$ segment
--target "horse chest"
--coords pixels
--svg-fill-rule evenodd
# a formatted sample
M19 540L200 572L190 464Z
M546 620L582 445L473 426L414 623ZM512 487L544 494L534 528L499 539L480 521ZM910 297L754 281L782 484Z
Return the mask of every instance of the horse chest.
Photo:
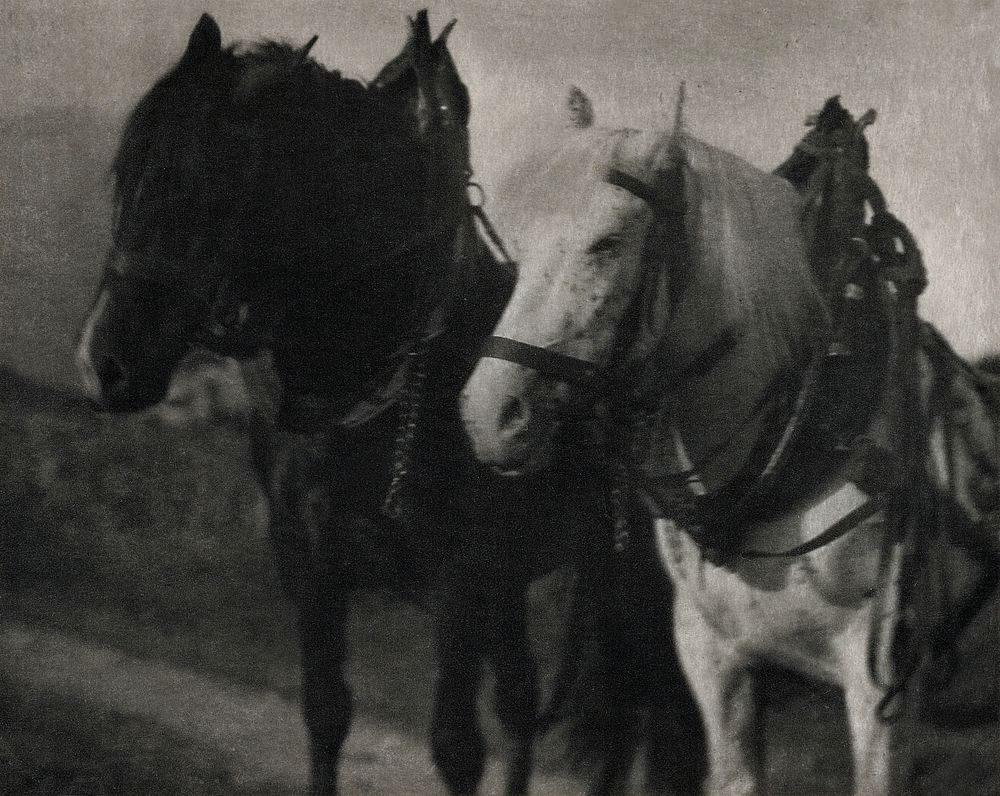
M882 519L878 514L835 542L808 555L784 559L738 559L732 567L719 567L707 561L692 538L668 519L657 522L657 540L660 557L677 589L679 599L689 601L711 633L742 656L808 669L825 679L832 679L836 666L836 638L847 631L876 588ZM822 496L780 517L748 529L751 548L782 549L816 535L867 498L852 485L840 482Z

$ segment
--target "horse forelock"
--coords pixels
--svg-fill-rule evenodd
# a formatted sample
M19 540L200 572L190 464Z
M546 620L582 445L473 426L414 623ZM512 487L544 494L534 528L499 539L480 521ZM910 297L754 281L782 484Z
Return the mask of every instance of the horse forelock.
M590 193L588 189L603 179L621 141L637 131L596 127L573 128L569 136L552 141L534 150L507 169L496 193L495 211L502 226L515 242L527 236L538 225L561 224L573 218L580 210Z

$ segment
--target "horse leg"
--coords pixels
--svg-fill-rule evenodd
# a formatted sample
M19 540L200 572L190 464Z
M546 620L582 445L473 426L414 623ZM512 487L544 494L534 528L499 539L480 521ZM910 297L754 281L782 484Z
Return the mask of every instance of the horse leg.
M620 735L610 740L606 752L606 760L596 771L587 791L587 796L613 796L627 792L636 754L635 744L630 736Z
M753 673L747 664L724 639L719 638L702 618L696 606L679 593L675 602L674 615L677 650L681 664L702 714L708 748L709 780L706 791L714 796L752 796L761 792L759 786L757 744L755 740L756 708Z
M705 774L705 742L698 707L678 662L673 638L661 642L661 653L665 659L656 668L657 682L649 684L651 691L645 728L646 749L645 772L645 793L660 796L698 793Z
M861 621L851 628L844 640L840 656L847 717L850 731L854 766L854 791L857 796L885 796L890 793L891 766L889 725L882 721L878 714L879 704L883 697L883 691L872 681L867 662L867 637L870 629L867 614L863 612Z
M478 722L477 700L487 645L488 628L474 591L478 579L470 580L453 571L447 573L439 585L440 595L437 613L437 627L439 666L431 730L432 757L451 794L455 796L468 796L476 792L485 768L485 746Z
M301 657L301 683L303 719L309 735L311 793L315 796L334 796L337 792L337 775L339 754L351 721L352 699L342 672L345 656L345 625L347 617L347 595L337 585L340 581L329 549L333 531L322 475L322 451L304 445L292 435L267 439L255 452L259 475L269 494L271 519L269 529L274 559L282 585L296 607Z
M337 773L340 750L348 732L352 713L352 698L343 675L345 652L344 634L347 617L347 600L345 595L318 582L315 589L299 604L299 629L301 652L303 717L310 737L311 791L314 796L334 796L337 792Z
M527 608L524 591L520 590L504 601L491 654L496 681L494 697L495 712L502 727L512 740L512 748L505 793L509 796L523 796L527 794L533 763L533 747L538 709L538 692L537 675L528 637L526 620Z
M352 711L352 699L342 671L346 653L345 626L347 619L347 595L336 587L336 574L312 567L312 553L303 539L301 527L295 523L272 523L271 533L277 567L283 584L296 607L301 658L301 686L303 718L309 735L311 793L315 796L334 796L337 792L337 773L340 750L348 732Z

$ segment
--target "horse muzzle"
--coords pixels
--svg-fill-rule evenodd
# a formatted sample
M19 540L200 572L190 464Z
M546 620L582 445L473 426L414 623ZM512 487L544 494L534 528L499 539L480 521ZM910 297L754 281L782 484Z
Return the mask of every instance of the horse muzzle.
M554 387L535 370L519 364L486 356L480 360L461 394L460 401L462 418L478 459L503 474L520 475L535 471L545 466L555 425Z

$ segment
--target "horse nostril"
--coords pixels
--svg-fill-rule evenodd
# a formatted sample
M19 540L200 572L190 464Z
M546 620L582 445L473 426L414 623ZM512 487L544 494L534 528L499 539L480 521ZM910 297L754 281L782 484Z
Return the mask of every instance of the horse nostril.
M103 389L107 394L125 385L128 379L127 371L119 359L112 355L103 355L95 365L95 371Z
M507 436L514 436L526 427L530 419L530 410L527 404L521 397L508 395L501 407L499 417L499 430Z

